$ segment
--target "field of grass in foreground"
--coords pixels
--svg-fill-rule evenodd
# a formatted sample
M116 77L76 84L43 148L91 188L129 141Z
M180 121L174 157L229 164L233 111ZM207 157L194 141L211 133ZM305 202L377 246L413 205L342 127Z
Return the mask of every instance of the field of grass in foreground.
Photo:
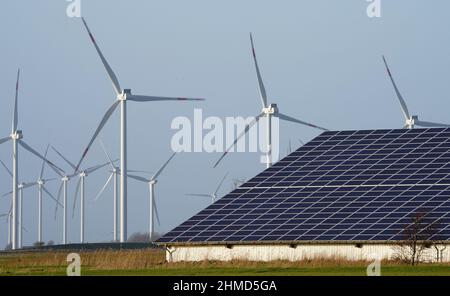
M262 276L289 275L298 275L331 276L340 275L349 276L366 275L367 262L355 262L336 260L317 260L297 262L280 261L276 262L248 262L242 261L224 262L166 263L164 251L149 249L147 250L109 250L80 252L82 267L81 271L82 275L167 275L171 276L178 275L230 275L258 275ZM38 252L0 254L0 275L65 275L67 266L66 257L69 252L53 252ZM383 262L381 266L381 274L392 276L450 276L450 264L424 264L414 267L404 264L393 262Z

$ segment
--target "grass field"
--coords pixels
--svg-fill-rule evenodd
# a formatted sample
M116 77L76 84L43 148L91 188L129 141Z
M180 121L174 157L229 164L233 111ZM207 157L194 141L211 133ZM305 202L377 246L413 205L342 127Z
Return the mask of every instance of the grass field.
M80 252L82 266L81 271L82 275L188 275L208 276L215 275L258 275L262 276L283 275L308 275L327 276L342 275L349 276L366 275L367 262L354 262L334 260L319 260L296 262L250 262L240 261L226 262L166 263L164 252L160 250L149 249L149 250L96 251ZM0 275L65 275L67 266L66 257L69 252L54 252L37 252L0 254ZM392 276L402 275L411 276L427 275L432 276L450 276L450 264L424 264L414 267L404 264L393 262L382 262L381 267L381 274Z

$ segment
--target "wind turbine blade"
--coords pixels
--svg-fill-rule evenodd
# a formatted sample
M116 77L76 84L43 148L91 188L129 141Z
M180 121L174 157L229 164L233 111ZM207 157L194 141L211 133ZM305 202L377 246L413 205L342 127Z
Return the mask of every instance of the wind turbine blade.
M449 127L450 125L438 123L425 121L415 121L414 124L419 126L426 127Z
M108 109L102 119L100 123L94 133L90 141L86 147L83 153L81 158L76 167L75 171L78 171L78 169L86 156L92 144L106 123L120 102L119 100L116 100Z
M127 174L128 177L138 181L148 183L150 180L144 178L139 176Z
M102 148L105 154L106 155L110 165L111 170L114 170L115 169L114 162L113 164L112 160L109 155L102 140L101 139L99 140Z
M38 185L38 182L33 182L31 183L27 183L23 185L22 189L24 189L32 187Z
M281 113L278 113L274 115L280 118L280 119L292 122L297 123L311 127L319 129L324 131L328 131L328 130L324 128L307 122L303 121L297 119L286 115Z
M76 169L76 166L71 162L61 153L53 146L51 148L70 166L74 169Z
M12 123L12 133L13 133L17 130L18 120L18 101L19 85L20 73L20 69L18 69L17 75L16 86L14 104L13 116Z
M383 59L386 69L394 88L399 101L404 115L406 120L410 119L410 116L406 103L403 98L394 80L388 65L384 55L383 54Z
M153 96L133 95L127 95L127 100L139 102L146 102L165 101L204 101L204 99L202 98L193 98L173 97L165 97Z
M178 152L174 152L170 157L158 170L153 176L151 179L154 180L158 178L158 177L162 172L168 164L176 154Z
M39 178L41 180L42 180L44 171L45 163L44 159L42 162ZM49 150L49 144L48 144L45 151L44 158L47 158L48 148Z
M104 191L107 187L111 180L114 174L115 173L111 173L109 177L106 182L102 188L99 192L94 199L94 201L97 201L100 197Z
M2 217L6 217L10 214L0 214L0 218Z
M122 91L118 80L114 72L110 66L109 65L100 49L95 40L84 18L82 18L83 23L89 35L91 40L94 45L97 52L111 80L114 89L117 95L119 95Z
M58 205L60 202L59 203L61 196L63 187L63 183L62 181L58 190L57 199L57 204L55 208L55 221L57 216ZM64 205L63 206L64 208Z
M150 174L154 174L153 172L141 170L127 170L127 172L132 173L139 173Z
M217 161L214 165L214 168L217 167L217 166L221 161L229 152L233 147L239 140L241 138L248 132L253 125L255 125L264 114L265 113L261 113L253 119L250 123L246 125L245 129L241 132L235 140L227 149Z
M46 186L42 186L43 191L47 193L57 204L58 205L63 206L49 191L44 187Z
M158 225L161 225L159 216L158 209L156 201L156 199L154 199L154 211L157 221Z
M206 197L210 198L213 196L209 194L185 194L186 196L197 197Z
M268 107L266 90L265 89L260 72L256 56L253 39L251 32L250 35L250 39L251 43L252 51L253 58L256 70L259 87L260 95L263 108L267 108Z
M218 191L222 185L229 173L227 172L220 182L216 190L213 195L217 194Z
M12 194L12 191L11 191L9 192L8 192L2 195L2 197L4 197Z
M78 180L76 188L75 193L72 211L72 218L74 218L75 208L76 210L76 204L78 196L78 193L80 189L81 180L81 176Z
M12 173L3 161L0 160L0 161L2 165L11 177L13 177L13 174Z
M46 183L49 182L56 180L56 178L50 178L48 179L44 179L44 180Z
M12 138L10 137L6 137L1 139L0 140L0 144L2 144L10 140Z
M25 149L39 158L45 161L48 165L61 172L63 172L63 170L48 160L39 153L32 148L22 140L19 140L18 143Z
M83 170L87 173L85 174L90 174L110 164L108 163L110 162L106 162L106 163L91 167L85 170Z

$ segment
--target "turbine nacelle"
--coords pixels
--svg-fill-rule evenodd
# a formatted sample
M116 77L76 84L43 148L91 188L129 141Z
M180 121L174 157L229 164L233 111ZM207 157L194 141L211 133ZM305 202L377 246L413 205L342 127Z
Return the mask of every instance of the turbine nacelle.
M125 101L127 99L127 95L131 95L131 89L124 89L121 94L120 93L117 97L117 99L121 101Z
M415 128L414 127L415 125L419 120L417 115L415 115L411 116L408 120L407 118L405 122L405 127L409 129Z
M150 186L151 185L155 185L157 182L157 180L155 179L153 179L149 181Z
M42 186L45 184L45 180L40 179L37 181L37 185Z
M272 114L270 115L276 114L278 113L278 109L277 104L270 104L269 106L262 109L262 113L267 114Z
M13 140L19 140L23 138L23 135L22 130L17 130L15 131L10 135Z

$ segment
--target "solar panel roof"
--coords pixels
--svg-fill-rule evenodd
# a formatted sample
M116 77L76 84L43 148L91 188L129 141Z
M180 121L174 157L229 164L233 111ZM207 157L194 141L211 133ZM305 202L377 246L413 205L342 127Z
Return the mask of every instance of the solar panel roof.
M402 240L405 226L410 224L414 215L421 214L437 226L430 239L450 240L450 128L425 129L367 130L325 132L222 198L183 223L159 239L158 243L192 243L314 241L379 241Z

